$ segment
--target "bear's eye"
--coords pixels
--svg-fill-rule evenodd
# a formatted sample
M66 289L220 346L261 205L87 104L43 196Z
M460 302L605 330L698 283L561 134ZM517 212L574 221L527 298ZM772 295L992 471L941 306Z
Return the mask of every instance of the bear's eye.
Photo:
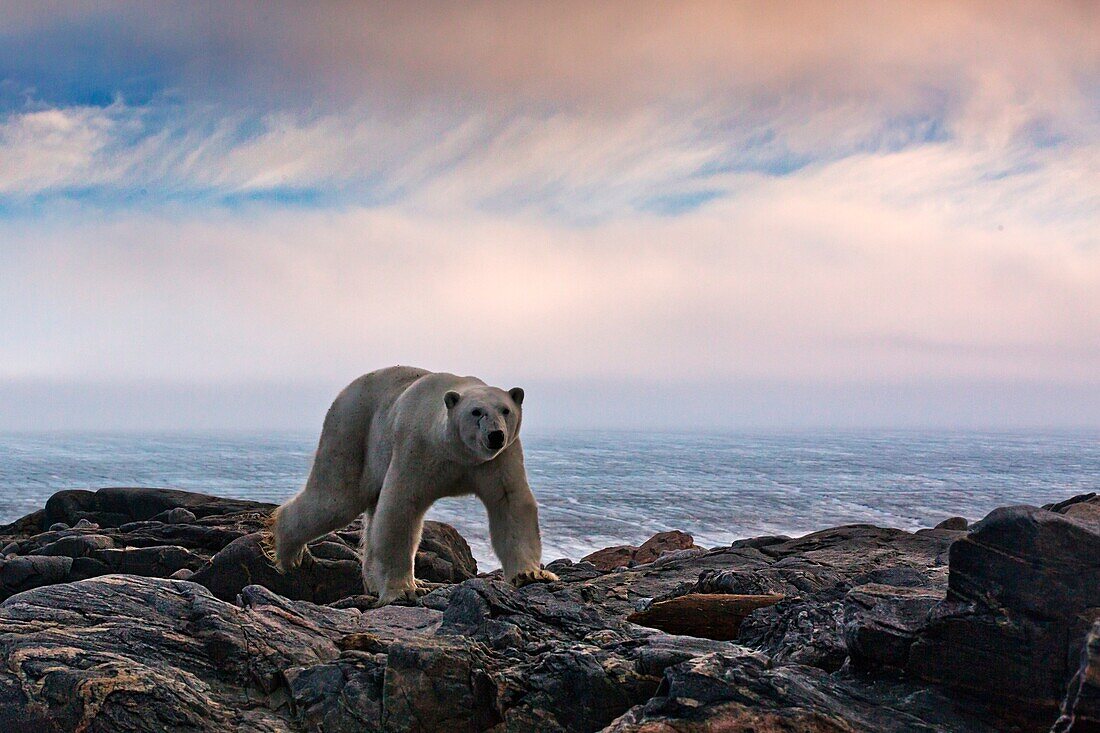
M483 413L480 409L476 409L472 410L471 415L475 417L481 417Z
M509 415L510 413L510 409L506 407L502 409L502 414L505 415Z

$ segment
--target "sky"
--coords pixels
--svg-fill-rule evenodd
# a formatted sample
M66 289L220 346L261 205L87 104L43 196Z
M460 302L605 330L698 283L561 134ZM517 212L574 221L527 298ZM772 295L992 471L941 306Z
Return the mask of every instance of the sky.
M525 423L540 428L723 429L1100 427L1100 4L1090 2L399 3L27 3L0 1L0 430L316 429L335 392L360 373L398 363L479 376L493 384L526 388Z

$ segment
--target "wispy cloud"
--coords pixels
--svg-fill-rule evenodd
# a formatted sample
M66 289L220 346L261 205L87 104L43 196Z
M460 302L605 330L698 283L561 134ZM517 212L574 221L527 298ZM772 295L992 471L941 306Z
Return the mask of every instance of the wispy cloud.
M325 380L391 361L543 379L735 382L768 379L793 384L933 379L1020 380L1096 385L1100 355L1100 13L1092 3L910 4L578 4L570 10L539 4L322 5L307 19L289 5L267 3L241 23L243 5L86 8L5 9L0 50L0 379Z

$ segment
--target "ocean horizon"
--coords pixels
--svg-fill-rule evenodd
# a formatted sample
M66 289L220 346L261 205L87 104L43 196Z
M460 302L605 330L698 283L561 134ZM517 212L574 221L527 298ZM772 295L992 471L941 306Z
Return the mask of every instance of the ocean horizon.
M702 546L720 546L745 537L777 534L798 535L841 524L867 523L915 531L955 515L977 520L999 505L1051 503L1100 488L1100 431L1083 430L1007 432L902 430L703 432L657 432L614 430L569 430L525 432L524 445L530 482L539 501L545 561L565 556L575 560L603 546L640 543L656 532L675 529L689 532ZM145 433L0 433L0 525L36 510L57 490L123 486L165 487L277 503L295 494L307 477L318 435L308 431L200 431ZM473 496L438 501L427 517L454 525L466 537L483 570L498 566L490 547L484 510Z

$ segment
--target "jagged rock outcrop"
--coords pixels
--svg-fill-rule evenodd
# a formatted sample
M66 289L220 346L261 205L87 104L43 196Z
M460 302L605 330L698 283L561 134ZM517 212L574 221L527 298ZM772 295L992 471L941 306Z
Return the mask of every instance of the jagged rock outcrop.
M416 572L440 584L415 605L373 609L359 581L355 525L314 542L301 570L279 576L266 561L260 535L269 506L159 490L126 489L58 494L44 510L0 529L0 731L61 731L610 731L640 733L683 731L1048 731L1094 731L1100 719L1100 572L1093 495L1049 507L1001 509L972 526L958 522L914 533L854 524L798 538L764 537L708 550L678 538L672 551L605 570L588 561L551 563L561 582L515 589L494 573L479 576L464 540L446 524L427 528ZM684 615L679 629L733 628L737 638L729 641L676 635L630 622L656 610ZM715 614L732 603L740 624L724 624Z

